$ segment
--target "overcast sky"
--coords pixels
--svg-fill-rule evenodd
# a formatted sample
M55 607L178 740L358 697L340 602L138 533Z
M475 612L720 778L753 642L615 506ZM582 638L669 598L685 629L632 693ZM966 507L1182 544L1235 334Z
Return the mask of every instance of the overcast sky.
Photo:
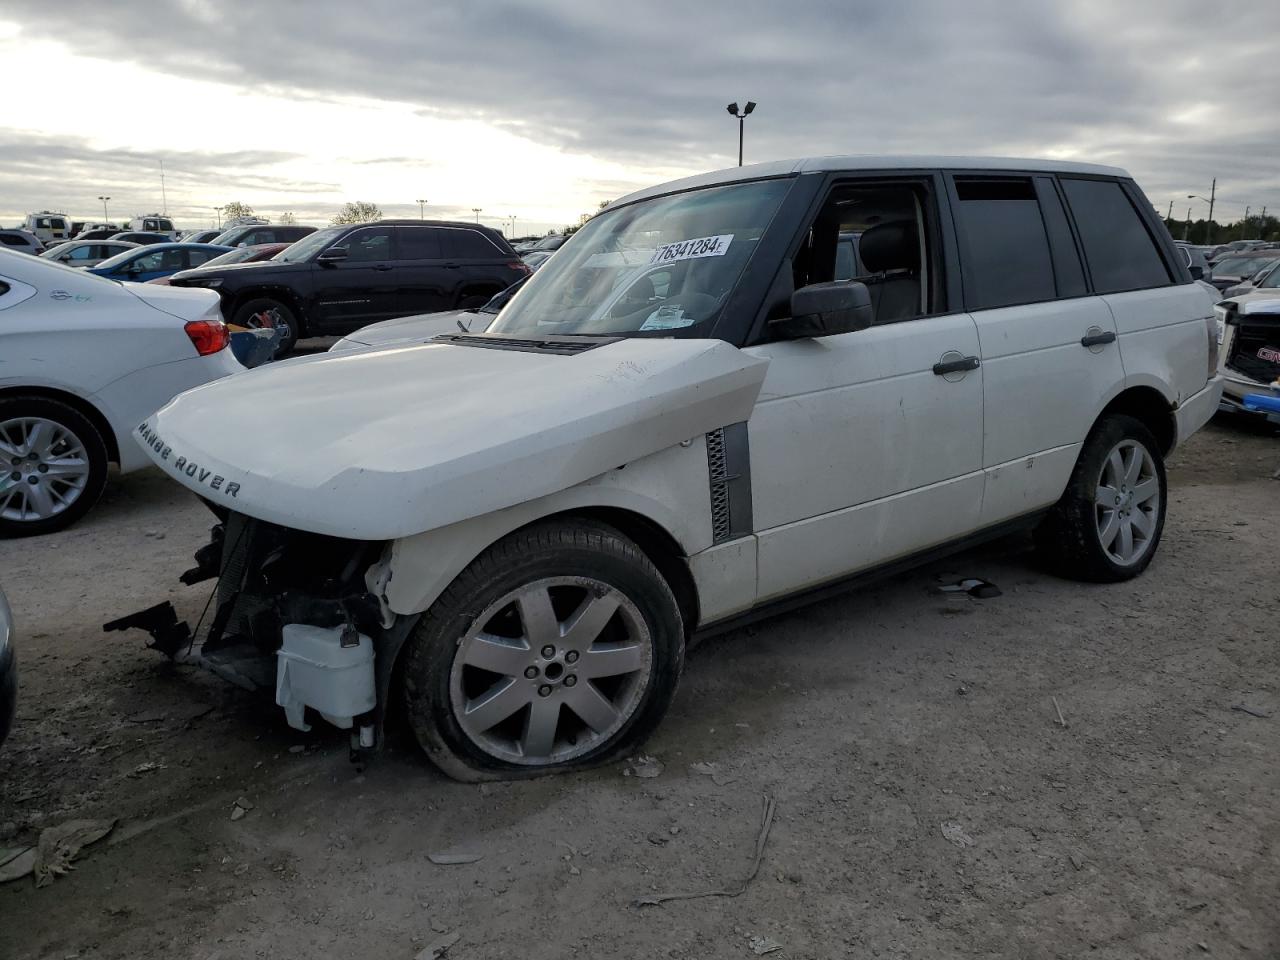
M290 209L303 222L324 223L345 200L372 200L389 215L417 215L423 199L430 217L517 218L517 233L573 222L581 213L632 188L736 162L737 125L723 109L729 100L760 102L747 124L746 161L835 153L994 154L1097 161L1127 167L1163 213L1172 199L1177 217L1218 177L1218 220L1237 220L1249 205L1280 213L1280 2L1245 2L1222 9L1202 2L1058 0L990 3L956 0L737 2L401 0L274 2L230 0L5 0L0 6L0 59L6 74L0 117L0 223L10 225L30 211L48 208L95 218L106 194L115 220L161 208L160 162L164 164L168 210L183 227L207 224L214 206L241 199L269 217Z

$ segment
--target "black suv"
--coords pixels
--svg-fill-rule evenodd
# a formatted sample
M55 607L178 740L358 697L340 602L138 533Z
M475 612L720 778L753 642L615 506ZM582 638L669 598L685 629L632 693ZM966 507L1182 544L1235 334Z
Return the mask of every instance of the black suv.
M186 270L171 276L171 285L217 289L222 299L222 313L228 321L247 327L276 326L286 330L276 357L289 353L299 336L342 335L374 322L404 316L477 306L530 273L498 231L476 224L417 220L385 220L373 223L331 227L310 234L267 261Z
M234 247L250 246L268 243L294 242L316 232L317 228L305 225L242 224L225 230L207 242Z

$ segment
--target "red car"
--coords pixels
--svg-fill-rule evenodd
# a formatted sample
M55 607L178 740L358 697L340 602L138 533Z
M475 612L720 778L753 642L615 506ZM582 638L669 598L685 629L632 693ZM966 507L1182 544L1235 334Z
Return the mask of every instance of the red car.
M216 266L239 263L251 263L268 260L292 244L289 243L267 243L236 248L204 263L201 267ZM146 282L168 285L171 277L161 277Z

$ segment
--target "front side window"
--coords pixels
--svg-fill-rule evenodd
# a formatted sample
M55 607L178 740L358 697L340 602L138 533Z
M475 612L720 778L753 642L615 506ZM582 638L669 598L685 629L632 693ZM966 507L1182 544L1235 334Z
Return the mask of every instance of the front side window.
M192 267L205 264L216 255L217 251L199 250L186 250L188 262L188 266Z
M1154 240L1119 182L1063 178L1061 181L1076 224L1096 293L1105 294L1167 285L1172 281Z
M504 310L489 332L514 336L582 335L593 336L652 334L658 336L706 336L743 274L790 185L790 181L775 180L712 187L608 209L590 220L556 255L546 262Z
M75 248L67 253L66 260L76 261L87 260L95 258L96 254L94 246L90 245L83 245Z
M1259 289L1273 289L1280 288L1280 260L1273 261L1269 269L1262 277L1260 281L1257 285Z
M963 256L963 285L968 309L985 309L1050 300L1056 296L1055 280L1048 237L1032 180L1028 178L993 179L977 178L956 178L956 220Z
M392 233L390 228L379 227L359 230L348 236L342 243L348 248L348 262L371 262L391 259L392 243Z

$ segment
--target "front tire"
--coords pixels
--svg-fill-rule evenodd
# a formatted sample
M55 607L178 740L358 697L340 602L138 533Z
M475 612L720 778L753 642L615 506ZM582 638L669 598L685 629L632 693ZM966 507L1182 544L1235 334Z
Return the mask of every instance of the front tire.
M300 320L287 305L271 298L256 298L243 303L235 312L232 322L237 325L252 329L267 327L283 328L284 333L276 348L273 359L283 359L293 350L302 331Z
M462 572L423 617L408 640L403 660L402 684L407 716L420 745L435 764L450 777L466 781L534 776L599 765L624 755L646 739L669 707L684 663L684 624L669 584L636 545L612 527L587 521L545 522L514 533L493 545Z
M1164 525L1167 500L1167 482L1164 462L1155 438L1142 422L1125 415L1109 415L1097 424L1085 443L1063 497L1037 532L1037 545L1048 563L1063 576L1094 582L1118 582L1136 577L1146 569L1157 550Z
M98 501L105 487L108 463L105 441L93 423L73 407L45 397L18 397L0 399L0 537L7 538L50 533L65 528L81 518Z

